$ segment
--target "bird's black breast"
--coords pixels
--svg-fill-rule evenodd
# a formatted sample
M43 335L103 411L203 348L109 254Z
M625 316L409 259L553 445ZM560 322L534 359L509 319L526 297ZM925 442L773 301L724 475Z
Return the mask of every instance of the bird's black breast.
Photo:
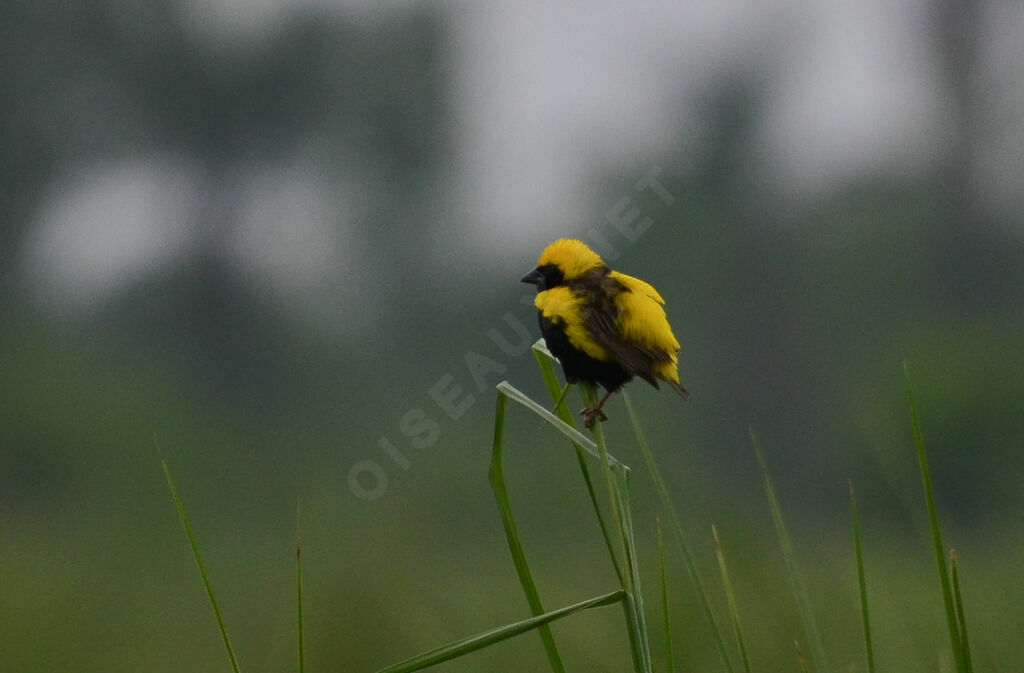
M595 359L571 344L565 331L565 324L551 320L540 314L539 319L541 333L550 352L558 359L562 366L567 381L572 383L579 382L594 384L599 384L608 391L615 391L632 379L632 375L616 362L606 362Z

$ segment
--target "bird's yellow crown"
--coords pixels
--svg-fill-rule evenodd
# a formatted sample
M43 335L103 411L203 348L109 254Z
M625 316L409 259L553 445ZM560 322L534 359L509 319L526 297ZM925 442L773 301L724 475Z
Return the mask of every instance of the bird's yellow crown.
M550 264L557 266L562 272L565 280L570 281L578 278L596 267L604 266L604 262L598 254L581 241L576 239L559 239L550 244L544 249L536 265L540 267Z

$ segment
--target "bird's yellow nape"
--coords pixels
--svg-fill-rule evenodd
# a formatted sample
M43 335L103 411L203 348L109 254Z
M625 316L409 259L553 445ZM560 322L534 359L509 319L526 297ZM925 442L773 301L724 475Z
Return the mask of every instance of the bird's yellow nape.
M560 239L546 246L539 259L536 266L555 265L562 271L565 280L572 280L580 277L595 267L603 267L604 263L600 256L581 241L576 239Z

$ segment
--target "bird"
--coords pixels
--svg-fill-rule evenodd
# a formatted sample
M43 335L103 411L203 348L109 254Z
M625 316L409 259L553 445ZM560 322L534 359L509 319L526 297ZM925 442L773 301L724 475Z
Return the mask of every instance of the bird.
M673 333L664 309L664 299L652 285L638 278L608 268L600 256L580 240L563 238L550 243L542 252L535 268L520 280L537 288L534 304L538 311L540 330L549 351L558 359L568 383L582 383L595 388L598 384L607 391L598 403L582 410L585 426L590 430L597 421L606 421L607 417L602 408L610 396L636 376L657 388L663 380L687 402L691 395L680 383L678 368L679 342Z

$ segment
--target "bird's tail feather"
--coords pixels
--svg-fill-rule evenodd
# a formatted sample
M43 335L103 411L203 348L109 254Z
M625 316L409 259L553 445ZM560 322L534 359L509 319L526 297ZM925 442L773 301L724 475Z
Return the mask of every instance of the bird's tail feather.
M689 402L690 400L690 394L683 386L676 382L670 380L666 382L682 397L684 401Z

